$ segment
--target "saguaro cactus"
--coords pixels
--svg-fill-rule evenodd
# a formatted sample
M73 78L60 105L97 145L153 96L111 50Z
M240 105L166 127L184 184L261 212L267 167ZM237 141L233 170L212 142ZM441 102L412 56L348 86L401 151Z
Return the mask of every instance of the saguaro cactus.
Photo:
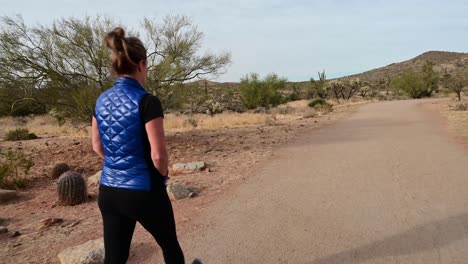
M87 192L86 181L82 175L76 172L72 171L68 171L63 174L57 181L57 189L59 204L69 206L80 204L87 201Z

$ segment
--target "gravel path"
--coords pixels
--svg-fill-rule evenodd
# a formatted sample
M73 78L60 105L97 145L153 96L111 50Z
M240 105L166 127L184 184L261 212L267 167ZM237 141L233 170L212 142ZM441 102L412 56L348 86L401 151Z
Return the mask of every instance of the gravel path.
M313 264L396 263L426 264L435 263L468 263L468 156L464 149L440 131L440 125L417 106L418 101L400 101L365 105L353 116L334 125L313 131L293 144L278 150L276 157L270 161L259 171L252 171L252 178L214 204L195 223L201 226L197 231L180 237L186 255L188 263L196 257L207 263L309 263Z

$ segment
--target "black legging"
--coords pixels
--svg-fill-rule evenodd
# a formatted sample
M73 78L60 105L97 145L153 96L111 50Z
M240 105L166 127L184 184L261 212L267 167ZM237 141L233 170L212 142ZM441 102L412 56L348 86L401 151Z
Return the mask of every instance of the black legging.
M147 231L151 233L161 248L163 253L164 259L167 264L184 264L184 256L177 239L175 222L171 203L167 194L166 188L158 188L150 192L132 190L108 187L101 184L98 202L103 219L104 229L105 264L124 264L128 260L131 241L137 220Z

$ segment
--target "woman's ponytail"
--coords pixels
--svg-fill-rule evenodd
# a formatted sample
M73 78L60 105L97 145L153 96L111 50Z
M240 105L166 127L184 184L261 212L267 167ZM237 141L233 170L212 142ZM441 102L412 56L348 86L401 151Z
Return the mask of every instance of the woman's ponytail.
M125 37L125 32L121 27L117 27L106 35L104 40L105 44L112 52L111 61L112 59L112 67L115 72L120 75L123 74L131 74L135 72L138 64L141 60L146 60L146 50L142 43L138 38L132 37Z

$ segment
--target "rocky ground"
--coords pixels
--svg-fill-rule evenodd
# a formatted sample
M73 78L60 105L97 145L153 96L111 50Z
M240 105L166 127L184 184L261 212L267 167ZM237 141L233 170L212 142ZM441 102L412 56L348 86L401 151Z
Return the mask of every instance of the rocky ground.
M443 132L448 132L452 137L455 140L460 144L468 148L468 110L462 111L457 108L457 106L462 103L454 98L449 99L444 99L433 101L421 105L430 111L434 116L434 117L439 119L439 121L443 123L446 130ZM464 103L468 108L468 98L464 98Z
M89 177L99 170L102 162L92 151L89 138L77 137L42 137L36 140L15 142L0 142L0 151L13 150L22 150L31 155L35 164L30 173L28 187L24 190L19 191L17 198L0 205L0 226L5 226L9 231L0 231L0 257L3 263L56 263L58 254L65 249L102 236L102 222L96 202L97 196L97 185L89 184L89 202L75 206L67 207L57 205L56 185L50 174L52 166L58 162L66 162L75 170ZM191 227L190 223L197 215L199 211L247 178L253 175L252 171L258 168L263 161L275 155L278 146L289 142L297 136L309 132L313 129L330 124L352 112L360 104L352 104L335 107L334 113L310 118L278 120L265 125L213 130L196 130L185 132L168 133L167 140L172 163L201 161L206 162L207 168L202 171L189 174L179 174L172 172L170 182L190 188L196 195L191 198L173 201L174 208L179 232L189 232ZM138 226L134 237L132 255L129 262L138 263L138 255L155 249L153 239Z

